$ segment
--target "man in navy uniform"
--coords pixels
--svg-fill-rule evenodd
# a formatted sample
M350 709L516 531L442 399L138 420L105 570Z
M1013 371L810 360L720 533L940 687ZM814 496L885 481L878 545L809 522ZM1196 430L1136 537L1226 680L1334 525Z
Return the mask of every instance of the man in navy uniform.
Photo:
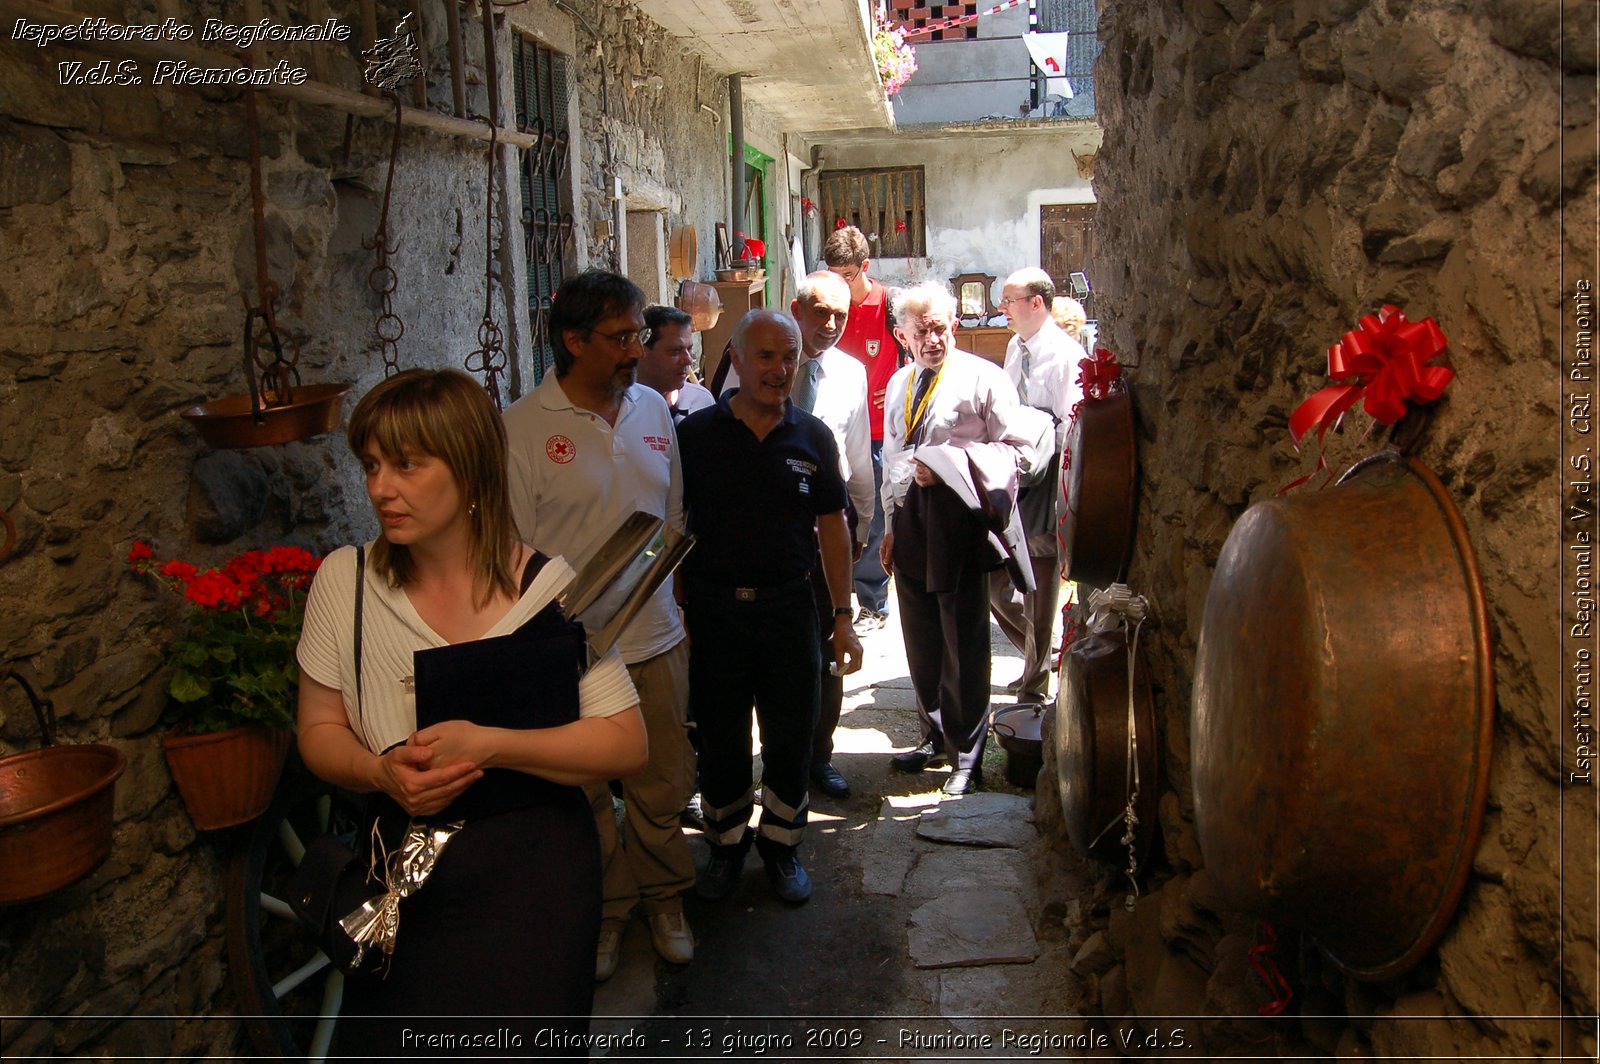
M787 315L764 309L749 312L736 326L730 342L741 386L679 424L687 528L698 540L683 566L685 612L691 639L690 680L692 712L700 733L702 810L711 830L712 854L695 887L702 898L719 901L736 887L749 847L754 840L776 893L796 905L810 897L811 883L796 854L808 816L808 772L819 703L820 637L809 577L818 549L834 609L834 644L842 674L859 670L862 650L852 628L851 589L852 535L845 518L846 495L834 436L824 423L789 403L802 347L795 321ZM747 826L754 806L750 745L752 705L761 726L763 803L757 832Z

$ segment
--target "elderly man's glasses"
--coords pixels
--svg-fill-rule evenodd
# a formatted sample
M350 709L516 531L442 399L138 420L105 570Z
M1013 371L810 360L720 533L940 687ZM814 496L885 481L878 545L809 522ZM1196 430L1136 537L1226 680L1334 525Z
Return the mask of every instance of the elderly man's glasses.
M652 342L653 334L651 329L647 328L642 330L626 330L614 333L605 333L594 330L588 330L590 335L598 336L612 342L622 349L626 349L637 343L642 346L647 346Z

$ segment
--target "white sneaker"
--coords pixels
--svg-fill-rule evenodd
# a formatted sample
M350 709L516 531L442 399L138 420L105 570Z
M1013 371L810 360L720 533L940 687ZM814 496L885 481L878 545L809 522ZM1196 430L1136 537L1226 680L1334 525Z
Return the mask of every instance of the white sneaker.
M620 929L602 927L598 941L595 965L595 979L597 983L609 980L615 973L618 967L620 955L620 946L622 934Z
M649 922L653 947L663 959L674 964L688 964L693 960L694 946L692 935L682 912L664 912L649 916Z

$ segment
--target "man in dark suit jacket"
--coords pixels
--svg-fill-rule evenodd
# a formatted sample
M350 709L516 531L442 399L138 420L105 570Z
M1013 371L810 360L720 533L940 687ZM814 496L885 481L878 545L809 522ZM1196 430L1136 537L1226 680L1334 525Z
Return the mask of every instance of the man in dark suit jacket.
M1037 426L1020 405L1015 387L1000 366L954 348L956 302L944 285L924 284L902 291L895 303L896 329L914 361L896 373L887 387L882 501L887 523L880 556L894 574L911 677L924 739L917 749L894 757L892 764L900 771L917 772L946 757L954 769L942 788L947 794L962 795L982 784L981 761L987 734L990 674L988 574L1008 559L999 534L1011 520L1018 472L1026 472L1036 460Z

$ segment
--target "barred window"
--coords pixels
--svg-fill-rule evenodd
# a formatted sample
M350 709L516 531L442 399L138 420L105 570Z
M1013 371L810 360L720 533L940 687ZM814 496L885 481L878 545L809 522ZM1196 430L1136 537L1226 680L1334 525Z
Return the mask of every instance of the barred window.
M574 91L572 61L528 37L513 35L516 129L540 136L539 145L519 151L521 207L527 275L527 296L531 322L535 383L553 366L553 352L549 344L548 319L552 297L565 278L565 262L574 227L566 174L577 145L568 125L568 105Z

